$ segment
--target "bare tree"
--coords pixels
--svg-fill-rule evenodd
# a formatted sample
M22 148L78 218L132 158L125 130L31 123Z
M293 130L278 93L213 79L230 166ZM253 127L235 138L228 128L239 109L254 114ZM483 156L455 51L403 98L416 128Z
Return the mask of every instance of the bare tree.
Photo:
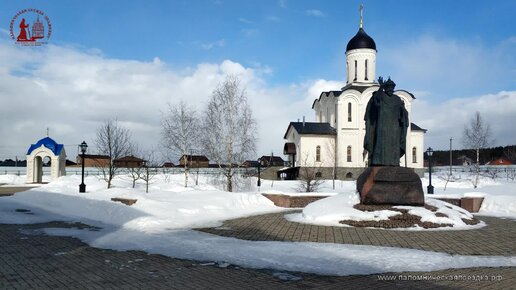
M143 166L141 171L140 178L141 179L145 182L146 186L146 193L150 192L149 191L149 185L157 174L159 173L158 168L158 164L156 160L154 150L151 150L145 155L146 159L145 163Z
M162 144L176 155L180 156L180 158L184 158L185 187L188 187L188 163L186 159L186 155L191 154L193 148L198 144L199 136L199 120L195 110L184 102L182 101L174 105L169 104L167 112L162 114L161 129Z
M475 166L476 174L474 180L472 181L474 188L477 188L479 179L480 171L480 162L479 158L480 154L480 150L487 147L492 142L491 137L491 133L490 126L482 118L478 110L470 121L464 128L462 141L465 147L470 148L476 151L476 162Z
M238 167L255 152L256 144L256 135L257 127L256 122L253 118L251 109L247 101L245 90L240 87L240 82L238 78L234 76L228 76L213 92L203 117L203 127L202 142L205 150L210 159L215 161L221 169L226 180L226 189L233 192L233 175L236 173L234 169Z
M128 166L127 168L129 177L132 181L132 188L135 188L136 183L141 177L142 170L142 166ZM138 145L134 144L131 148L131 156L136 156L134 157L140 156L142 155Z
M447 188L447 184L450 182L456 182L460 180L461 178L460 176L451 174L449 171L448 173L444 174L437 175L439 179L444 181L445 183L444 190L445 192Z
M321 185L323 181L322 179L321 166L317 166L315 160L310 162L308 154L306 154L302 163L302 165L299 169L299 174L298 178L299 182L298 190L304 192L313 192L317 191L319 186Z
M114 161L131 153L131 146L132 146L130 133L128 129L120 127L116 120L107 120L98 128L95 142L99 154L107 156L109 159L109 164L98 164L97 167L102 173L104 179L107 183L107 188L110 188L113 178L119 173L119 165Z

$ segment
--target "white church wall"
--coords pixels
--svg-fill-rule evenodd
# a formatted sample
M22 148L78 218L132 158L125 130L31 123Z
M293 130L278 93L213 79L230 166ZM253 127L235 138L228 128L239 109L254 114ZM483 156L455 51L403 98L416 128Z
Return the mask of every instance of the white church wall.
M300 138L300 146L298 161L299 159L298 166L319 167L332 167L334 158L334 151L335 137L331 135L322 135L318 136L302 135ZM316 153L317 149L318 145L320 149L320 158L317 162Z

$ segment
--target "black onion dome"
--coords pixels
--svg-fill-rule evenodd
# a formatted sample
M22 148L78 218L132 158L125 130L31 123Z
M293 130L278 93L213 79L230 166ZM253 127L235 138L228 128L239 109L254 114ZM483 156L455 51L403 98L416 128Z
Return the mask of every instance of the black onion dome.
M376 50L376 45L373 39L368 35L366 33L363 28L360 28L356 35L348 42L347 46L346 51L349 51L355 49L372 49Z

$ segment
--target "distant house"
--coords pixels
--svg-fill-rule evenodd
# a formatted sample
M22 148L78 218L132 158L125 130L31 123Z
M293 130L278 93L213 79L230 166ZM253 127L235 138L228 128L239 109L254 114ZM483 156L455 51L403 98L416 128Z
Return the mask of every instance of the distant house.
M162 165L162 167L167 168L175 167L175 165L171 162L164 162Z
M270 155L272 156L265 156L265 155L259 158L260 165L265 167L272 166L284 166L285 161L281 158L282 157Z
M461 165L466 166L472 165L474 163L472 159L464 155L461 156L456 159L462 160L461 161Z
M260 166L260 162L252 160L245 160L247 161L243 162L242 166L245 167L258 167Z
M103 155L102 155L85 154L84 166L87 167L105 167L109 166L110 162L110 160L109 156ZM82 155L78 155L76 159L77 166L78 165L82 165Z
M132 168L141 167L145 165L146 161L144 160L131 155L132 156L127 156L114 160L115 167Z
M180 159L179 160L179 165L182 167L186 166L191 167L209 167L209 160L206 156L202 155L182 155Z
M510 165L514 164L507 159L502 157L503 158L499 158L491 161L486 165Z

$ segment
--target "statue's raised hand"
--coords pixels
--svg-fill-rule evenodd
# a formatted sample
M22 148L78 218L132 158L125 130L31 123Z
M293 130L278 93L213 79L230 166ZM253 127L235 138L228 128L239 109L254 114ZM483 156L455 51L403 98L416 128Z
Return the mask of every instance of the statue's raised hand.
M380 88L382 88L384 84L383 77L380 76L378 79L379 85L380 83Z

